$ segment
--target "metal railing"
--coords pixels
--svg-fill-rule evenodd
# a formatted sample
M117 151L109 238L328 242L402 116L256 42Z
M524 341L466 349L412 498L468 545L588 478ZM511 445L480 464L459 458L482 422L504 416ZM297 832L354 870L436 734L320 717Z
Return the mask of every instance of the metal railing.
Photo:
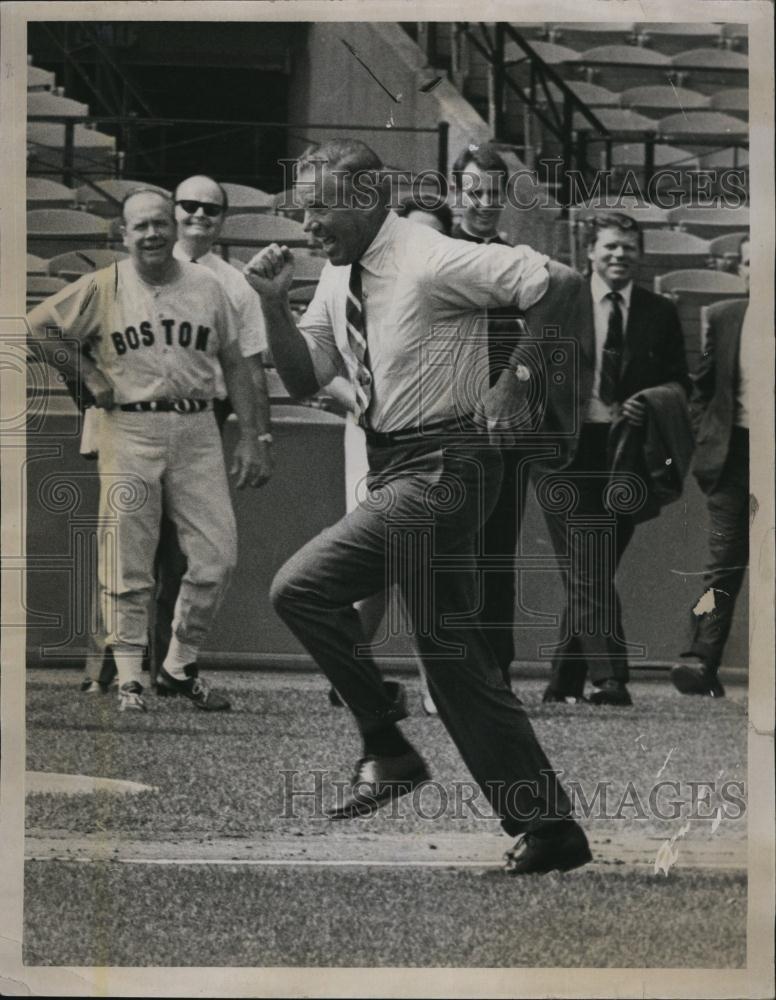
M128 176L138 180L150 180L171 188L180 178L180 170L171 170L169 160L172 151L196 144L208 145L241 132L246 134L246 147L252 151L254 167L258 168L262 136L279 131L302 143L311 144L317 140L305 133L324 131L333 134L372 132L386 134L386 126L335 123L307 123L232 121L168 117L114 116L103 115L71 116L46 114L28 116L28 121L64 125L64 136L61 161L44 164L51 169L33 170L36 175L52 174L61 175L65 184L71 186L74 179L89 184L88 173L105 175L105 157L90 156L89 149L75 151L75 125L91 127L105 126L110 134L115 136L121 148L116 153L115 177ZM393 126L387 134L414 134L436 136L436 167L443 175L447 174L449 150L449 123L441 121L434 127ZM271 177L256 170L229 171L229 179L235 181L242 178L256 186L278 187ZM140 135L156 129L155 148L141 147ZM76 159L86 163L93 159L95 169L87 171L76 167ZM180 133L186 129L204 133L180 139ZM57 146L45 146L46 151L58 151ZM177 130L178 138L170 137ZM207 163L205 151L202 160Z

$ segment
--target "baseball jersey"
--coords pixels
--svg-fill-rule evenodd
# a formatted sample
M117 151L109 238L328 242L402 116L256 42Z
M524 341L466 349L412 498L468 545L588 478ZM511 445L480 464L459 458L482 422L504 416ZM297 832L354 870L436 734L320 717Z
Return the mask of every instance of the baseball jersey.
M482 246L446 237L429 227L418 225L389 213L376 237L361 258L363 307L373 394L366 418L374 430L389 431L411 428L473 412L488 382L487 307L512 305L525 310L541 298L549 284L548 258L527 246ZM298 325L308 345L318 384L325 385L337 375L347 375L348 338L345 314L351 268L326 264L311 303Z
M250 357L266 350L267 346L266 330L259 296L248 283L241 271L218 255L211 251L197 259L195 263L208 268L220 281L237 315L237 325L240 348L243 357ZM175 258L182 261L189 260L176 242L174 250Z
M116 404L156 400L189 398L206 400L227 395L218 354L228 345L238 341L235 312L216 276L194 263L178 262L176 275L166 284L152 285L141 279L130 258L79 278L33 309L27 319L34 332L57 327L67 336L90 346L94 363L112 387Z

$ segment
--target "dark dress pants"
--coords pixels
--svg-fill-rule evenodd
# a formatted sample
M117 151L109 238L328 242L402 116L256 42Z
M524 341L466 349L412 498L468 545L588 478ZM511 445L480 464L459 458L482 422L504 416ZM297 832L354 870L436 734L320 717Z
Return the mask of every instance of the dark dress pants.
M726 462L717 485L707 496L707 506L709 514L709 557L704 579L704 595L713 592L714 600L713 610L698 613L691 611L691 640L689 649L681 655L699 657L715 674L718 669L730 630L737 597L742 585L749 558L749 438L747 429L734 426Z
M482 555L499 557L506 562L503 569L492 569L483 574L483 608L481 618L499 668L506 683L510 683L510 666L515 656L514 625L516 600L515 559L519 534L524 512L527 487L526 467L520 463L525 453L517 449L503 449L501 453L503 468L503 479L494 507L482 530Z
M270 592L277 613L305 647L350 708L363 735L406 717L387 692L367 644L354 603L398 584L413 623L414 637L440 717L472 774L510 835L517 834L538 816L567 815L570 804L534 734L526 715L503 679L476 612L480 603L476 551L479 529L497 494L501 473L500 453L487 447L467 447L448 438L420 442L369 449L368 491L358 506L299 550L278 572Z
M624 682L628 681L628 668L620 602L615 579L616 569L635 529L632 516L613 513L606 505L608 477L607 458L608 424L583 424L576 456L566 470L552 476L552 488L536 492L544 510L549 533L556 553L560 559L569 561L565 576L566 601L561 620L560 641L553 655L550 687L559 694L581 697L587 673L596 685L610 678Z

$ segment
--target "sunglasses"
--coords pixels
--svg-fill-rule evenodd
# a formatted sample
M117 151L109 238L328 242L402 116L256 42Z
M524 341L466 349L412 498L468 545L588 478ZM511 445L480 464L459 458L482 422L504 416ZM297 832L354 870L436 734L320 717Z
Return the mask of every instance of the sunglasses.
M190 200L179 200L174 203L181 207L188 214L195 214L200 207L207 217L213 218L223 213L224 206L213 203Z

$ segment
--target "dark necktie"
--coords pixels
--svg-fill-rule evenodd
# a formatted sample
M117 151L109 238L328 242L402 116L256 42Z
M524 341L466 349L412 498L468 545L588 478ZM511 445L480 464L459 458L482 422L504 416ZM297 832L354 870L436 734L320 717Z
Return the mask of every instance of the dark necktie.
M623 300L620 292L612 291L605 296L611 303L606 337L603 348L599 394L600 400L607 405L611 405L616 398L624 344L623 316L620 304Z
M346 309L346 321L348 342L353 358L345 360L354 387L359 410L359 415L362 419L371 402L372 380L367 364L367 350L366 331L363 308L362 283L362 269L359 262L351 264L351 268Z

